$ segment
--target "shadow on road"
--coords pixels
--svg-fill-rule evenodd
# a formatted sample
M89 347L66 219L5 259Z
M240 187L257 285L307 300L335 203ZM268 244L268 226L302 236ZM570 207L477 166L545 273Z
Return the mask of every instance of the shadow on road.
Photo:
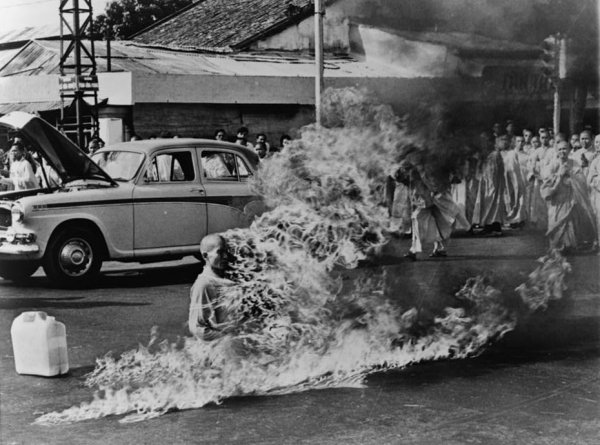
M95 289L139 288L177 284L192 284L195 279L202 269L200 263L189 264L173 266L162 266L141 268L138 266L126 269L110 270L102 271L98 279L91 287ZM19 283L7 281L0 279L0 288L4 286L17 288L36 289L47 289L53 287L45 275L38 275L33 277L29 278L27 282Z
M129 303L113 301L90 301L84 297L66 298L37 298L5 298L0 301L0 309L29 309L33 308L40 309L44 308L67 309L88 309L109 306L145 306L151 303ZM86 300L84 301L77 301L79 300Z

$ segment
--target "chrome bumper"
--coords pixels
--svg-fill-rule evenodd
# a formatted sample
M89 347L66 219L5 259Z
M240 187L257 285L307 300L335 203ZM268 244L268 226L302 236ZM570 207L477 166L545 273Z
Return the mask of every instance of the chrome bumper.
M0 241L0 255L3 256L34 256L40 252L40 247L36 244L31 244L11 243L4 241Z

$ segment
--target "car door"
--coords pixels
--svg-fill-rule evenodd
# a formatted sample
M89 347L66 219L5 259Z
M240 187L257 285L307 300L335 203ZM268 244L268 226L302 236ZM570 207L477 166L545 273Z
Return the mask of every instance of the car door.
M253 203L257 201L257 197L251 192L248 181L252 173L249 162L239 153L222 148L205 147L200 150L200 162L202 170L202 178L206 192L207 208L207 229L209 233L221 232L231 228L247 226L256 212L252 209Z
M207 207L205 197L205 190L200 178L197 158L194 147L164 149L154 153L148 160L145 173L133 192L134 210L134 247L136 255L143 254L142 250L159 249L159 251L145 253L170 253L165 249L186 246L197 246L207 231Z

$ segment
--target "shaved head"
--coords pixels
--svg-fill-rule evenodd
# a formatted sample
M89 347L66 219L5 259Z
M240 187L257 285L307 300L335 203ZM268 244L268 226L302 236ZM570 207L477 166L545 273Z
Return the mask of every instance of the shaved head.
M215 234L209 234L203 238L200 244L200 249L201 253L206 253L216 248L221 247L225 245L225 240L221 235Z

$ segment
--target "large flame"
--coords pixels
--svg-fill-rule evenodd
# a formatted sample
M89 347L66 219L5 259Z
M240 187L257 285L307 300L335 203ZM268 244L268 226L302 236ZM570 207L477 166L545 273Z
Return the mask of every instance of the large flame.
M334 267L353 268L386 240L386 213L381 206L383 184L392 164L414 149L415 141L408 137L389 108L374 103L364 93L352 89L330 91L326 103L329 128L307 127L289 151L278 154L264 163L254 185L272 210L262 215L247 229L236 229L223 233L233 257L229 277L238 284L224 289L221 294L236 330L213 341L184 337L175 342L161 341L156 329L148 346L123 353L119 358L102 357L86 380L87 385L97 389L93 400L75 407L41 416L36 422L47 424L125 414L124 422L148 419L174 409L198 408L237 395L280 394L318 388L362 385L366 376L375 371L400 368L419 361L472 356L516 326L516 314L507 309L498 290L481 277L470 279L457 294L456 305L425 321L417 310L389 300L384 288L385 272L343 283ZM568 267L558 256L549 256L520 291L532 309L544 306L548 298L556 298ZM552 289L542 288L541 282L550 275L554 278Z

